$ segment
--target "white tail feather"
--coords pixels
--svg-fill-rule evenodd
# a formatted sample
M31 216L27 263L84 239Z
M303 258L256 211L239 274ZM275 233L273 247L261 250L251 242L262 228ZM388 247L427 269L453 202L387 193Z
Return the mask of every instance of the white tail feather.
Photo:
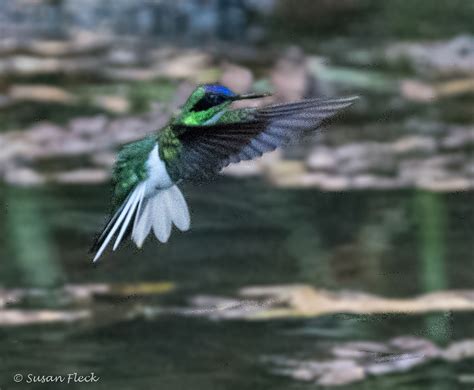
M190 227L190 216L187 204L181 192L177 186L174 186L169 189L168 194L171 200L169 209L172 221L180 231L187 231Z
M116 212L120 215L115 216L113 224L107 234L95 256L93 262L97 261L120 227L120 229L113 247L114 251L121 242L134 215L133 227L131 236L136 245L140 248L150 232L152 228L157 239L164 243L168 241L171 231L173 222L181 232L188 230L190 226L190 217L188 208L185 200L179 188L175 185L169 188L161 190L150 196L147 193L146 183L140 183L133 191L126 200L124 205Z
M120 243L124 235L133 215L134 215L135 211L141 202L143 198L145 190L145 186L143 184L139 184L131 196L133 197L132 204L123 223L120 231L114 244L113 249L115 251Z
M125 201L126 203L124 207L118 211L120 214L116 219L114 224L105 238L97 252L93 260L93 262L97 261L114 235L117 230L122 224L122 222L127 215L129 210L135 203L138 197L137 195L138 186L129 196Z
M151 231L152 223L152 211L151 207L153 202L144 201L142 206L140 207L136 217L132 235L133 240L140 249L145 239Z
M156 194L154 198L149 201L153 202L152 208L153 210L153 230L156 237L160 242L164 243L168 241L171 231L172 222L168 210L169 206L168 204L167 189Z

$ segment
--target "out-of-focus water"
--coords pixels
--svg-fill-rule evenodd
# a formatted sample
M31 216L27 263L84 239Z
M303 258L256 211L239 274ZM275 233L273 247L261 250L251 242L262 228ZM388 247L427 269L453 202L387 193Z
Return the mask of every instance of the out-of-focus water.
M474 282L472 222L474 218L473 193L435 194L416 192L375 192L323 193L312 190L278 190L257 180L220 180L204 186L184 188L192 213L192 231L185 233L175 232L167 246L149 240L141 252L128 243L118 252L106 254L97 266L92 266L87 250L96 229L103 223L108 206L107 191L103 186L47 188L42 190L2 188L1 202L4 206L0 228L0 286L50 286L62 283L172 281L178 288L160 301L185 303L196 294L234 295L243 286L294 283L306 283L318 288L361 291L388 296L406 297L433 290L472 288ZM12 383L13 373L46 375L93 372L101 378L97 384L70 385L66 388L167 389L314 389L314 384L302 384L272 373L264 356L277 355L293 358L318 358L318 352L327 342L349 340L385 340L391 337L410 334L425 337L442 344L455 340L474 337L473 314L440 313L433 315L348 316L343 314L312 319L275 320L258 322L220 321L166 315L150 320L121 321L87 326L59 325L0 329L0 388L29 389L32 385ZM457 364L434 363L404 374L379 377L348 388L421 389L464 389L458 375L472 374L472 360ZM59 385L37 385L33 388L64 388ZM109 304L124 305L123 299Z

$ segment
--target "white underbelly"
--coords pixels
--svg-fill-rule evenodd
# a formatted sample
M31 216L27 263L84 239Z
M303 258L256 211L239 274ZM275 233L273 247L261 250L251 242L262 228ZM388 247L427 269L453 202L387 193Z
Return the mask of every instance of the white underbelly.
M174 184L169 175L166 168L166 164L161 159L159 155L159 148L157 144L150 153L148 159L146 163L148 173L148 177L146 181L145 180L146 186L145 194L147 197L153 195L160 190L168 188L174 185Z

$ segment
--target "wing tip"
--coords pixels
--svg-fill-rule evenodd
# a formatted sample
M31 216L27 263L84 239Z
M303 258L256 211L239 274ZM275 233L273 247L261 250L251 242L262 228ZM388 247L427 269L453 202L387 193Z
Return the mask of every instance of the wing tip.
M352 105L361 98L359 95L351 95L353 96L349 96L338 98L332 99L328 99L324 102L329 103L340 104L342 109L350 106Z
M351 95L353 96L349 96L344 98L348 103L352 104L359 100L360 98L361 100L361 96L359 95Z

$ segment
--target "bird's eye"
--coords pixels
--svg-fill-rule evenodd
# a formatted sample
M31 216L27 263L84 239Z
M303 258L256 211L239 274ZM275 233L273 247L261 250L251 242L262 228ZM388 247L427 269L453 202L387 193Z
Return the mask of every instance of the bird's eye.
M199 111L204 111L221 104L225 102L226 101L226 97L221 95L215 94L207 94L204 96L193 106L192 111L198 112Z

